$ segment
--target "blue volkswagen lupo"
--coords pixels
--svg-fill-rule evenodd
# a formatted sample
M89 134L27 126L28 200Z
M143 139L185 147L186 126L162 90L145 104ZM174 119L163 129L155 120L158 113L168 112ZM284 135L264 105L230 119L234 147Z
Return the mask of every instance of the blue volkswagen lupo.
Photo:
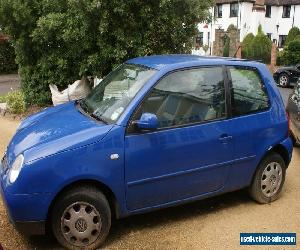
M251 196L259 203L268 203L277 199L284 183L286 171L292 157L292 143L289 137L288 122L283 102L272 77L265 65L259 63L232 59L202 57L185 55L143 57L129 60L109 74L92 92L86 99L47 109L24 120L9 145L1 164L1 194L12 222L18 229L33 234L43 234L47 224L63 247L71 249L95 249L103 243L110 230L112 217L119 218L204 198L248 187Z

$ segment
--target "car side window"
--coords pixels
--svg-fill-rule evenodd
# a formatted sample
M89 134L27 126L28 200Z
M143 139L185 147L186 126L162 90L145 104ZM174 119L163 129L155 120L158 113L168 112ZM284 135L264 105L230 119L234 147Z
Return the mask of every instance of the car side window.
M254 69L249 68L229 67L229 71L231 76L232 84L231 94L232 112L232 116L238 116L251 113L265 110L269 108L269 101L268 96L258 72Z
M163 128L189 124L213 120L225 117L225 91L224 86L223 71L222 67L209 67L178 71L170 74L166 76L153 88L151 92L142 104L139 110L139 116L143 113L152 113L157 116L159 123L159 128Z

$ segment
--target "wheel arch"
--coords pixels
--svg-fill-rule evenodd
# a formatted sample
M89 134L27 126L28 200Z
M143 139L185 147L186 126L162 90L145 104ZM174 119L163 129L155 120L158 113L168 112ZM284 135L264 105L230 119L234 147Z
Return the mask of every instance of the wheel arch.
M286 70L283 70L279 72L278 73L279 76L283 74L285 74L289 76L290 74L290 72Z
M285 164L287 168L290 162L289 154L287 149L281 144L279 144L275 146L270 149L267 153L267 154L270 153L276 153L280 155L283 159L285 163Z
M59 191L52 200L47 213L47 228L48 230L50 225L49 223L51 220L51 213L53 209L55 203L63 193L73 188L81 186L87 186L91 187L92 186L96 188L104 194L108 201L111 211L113 220L114 219L116 219L120 217L120 211L118 202L116 197L112 190L106 185L103 183L99 181L91 179L85 179L83 180L79 180L72 182L68 184Z
M287 169L290 162L289 154L287 149L281 144L277 144L267 151L261 158L256 167L254 172L253 172L250 184L252 183L256 173L257 172L260 165L263 160L269 155L273 153L276 153L280 155L284 161Z

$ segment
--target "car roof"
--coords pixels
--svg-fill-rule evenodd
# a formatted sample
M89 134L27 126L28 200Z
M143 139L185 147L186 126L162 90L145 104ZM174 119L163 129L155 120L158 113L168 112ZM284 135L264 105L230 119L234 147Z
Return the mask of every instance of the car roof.
M188 67L188 66L197 64L198 65L203 65L207 64L212 65L228 64L228 62L241 62L238 64L245 64L249 63L249 61L242 59L224 57L206 56L202 56L186 54L180 54L176 55L159 55L140 57L129 60L125 63L143 65L147 67L159 70L164 69L170 67L178 66L178 68ZM258 63L253 61L252 63Z

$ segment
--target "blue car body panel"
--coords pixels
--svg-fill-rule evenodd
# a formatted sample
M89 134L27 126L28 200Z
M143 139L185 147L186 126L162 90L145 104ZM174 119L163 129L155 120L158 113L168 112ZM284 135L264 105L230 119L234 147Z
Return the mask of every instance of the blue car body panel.
M119 217L125 216L175 204L190 200L202 198L242 188L250 185L255 170L263 156L275 146L280 145L287 150L290 160L292 155L292 144L287 134L288 126L283 103L279 92L270 73L265 65L258 63L231 59L198 57L198 56L179 55L175 56L159 56L136 58L126 63L143 65L156 69L157 73L143 86L115 124L108 125L94 120L81 113L73 102L47 109L26 119L20 126L7 149L7 163L10 167L17 156L22 153L26 159L17 181L11 185L7 179L8 170L0 170L2 195L13 221L46 221L49 208L57 195L67 186L78 181L92 180L103 184L114 194L117 204ZM201 66L215 66L213 65L255 67L263 80L270 99L270 109L263 112L206 123L141 134L127 134L126 129L132 114L144 97L160 78L172 71ZM111 154L119 154L119 160L110 160ZM221 136L232 136L231 140L220 141Z

